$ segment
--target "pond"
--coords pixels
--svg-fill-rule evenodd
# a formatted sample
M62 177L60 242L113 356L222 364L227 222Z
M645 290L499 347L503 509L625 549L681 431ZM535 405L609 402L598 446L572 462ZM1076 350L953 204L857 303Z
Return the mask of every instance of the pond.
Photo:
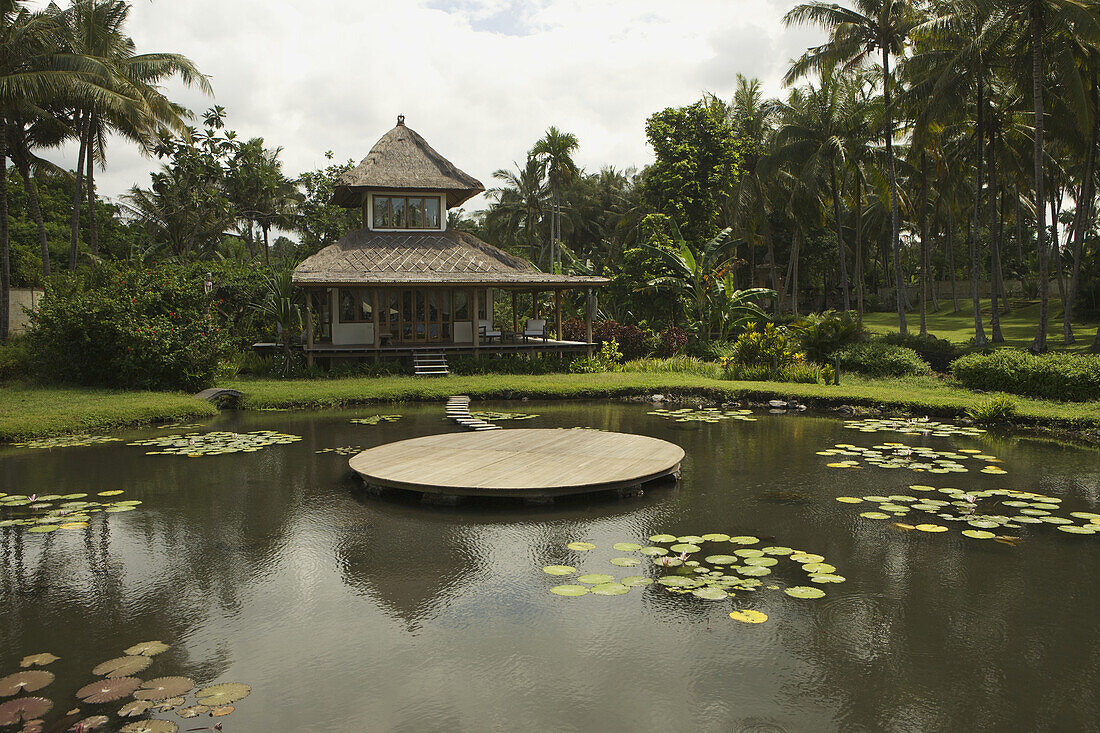
M968 523L914 514L875 521L860 513L947 494L910 489L910 485L1036 492L1062 500L1056 514L1100 512L1100 461L1094 449L1021 435L916 435L852 430L835 416L754 412L756 420L680 421L641 403L602 402L474 404L537 415L521 427L589 427L648 435L675 442L686 450L681 482L626 499L584 498L544 507L502 502L443 507L365 494L334 447L363 447L452 429L438 404L303 412L225 413L202 426L128 431L120 442L40 450L0 447L0 492L139 502L134 510L91 514L87 525L29 534L24 527L0 528L0 676L16 671L24 656L51 651L56 681L38 693L57 701L52 717L76 705L75 692L94 678L90 669L137 643L158 640L170 645L139 678L184 675L197 683L246 682L253 690L223 722L225 731L461 731L506 730L564 731L1095 730L1100 713L1099 535L1071 534L1046 521L993 531L1020 541L966 538ZM845 581L817 585L778 564L758 588L713 601L653 583L619 595L557 596L549 588L577 580L548 575L543 566L567 565L582 573L660 576L650 557L612 549L614 543L658 544L651 535L755 536L759 547L787 547L822 556ZM270 431L303 437L245 452L186 457L131 443L191 430ZM936 473L878 465L892 460L835 445L868 448L890 442L936 450L913 455L968 470ZM820 587L824 598L792 598L783 587ZM765 623L741 623L728 615L740 609L766 614ZM162 712L187 730L212 725L209 716L190 721ZM615 567L611 557L639 556L638 567ZM883 496L883 502L842 503L836 497ZM949 527L941 532L903 529L924 522ZM707 541L698 558L722 544L728 554L737 544ZM570 551L570 542L592 542L594 550ZM123 701L85 709L113 713ZM398 413L399 420L351 420Z

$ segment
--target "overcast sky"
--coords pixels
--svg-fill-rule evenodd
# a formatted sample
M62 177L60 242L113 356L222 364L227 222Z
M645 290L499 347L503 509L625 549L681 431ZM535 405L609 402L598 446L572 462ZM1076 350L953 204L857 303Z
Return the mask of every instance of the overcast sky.
M644 137L645 117L665 107L689 104L707 90L729 99L738 73L761 78L768 93L778 94L787 62L823 37L816 29L784 28L781 21L792 0L299 0L135 0L128 30L140 52L168 51L186 54L213 83L215 100L172 83L169 95L199 113L215 102L227 108L228 126L247 138L261 135L269 146L282 146L286 172L292 175L325 165L324 151L332 150L337 161L363 159L376 140L393 126L399 113L443 155L491 188L491 172L520 160L549 124L577 134L580 145L575 158L585 168L642 166L653 159ZM108 169L96 178L102 195L117 196L135 183L145 186L156 162L141 156L132 145L118 140L108 150ZM75 165L76 149L65 149L49 157L69 168ZM484 207L483 196L466 203L469 210Z

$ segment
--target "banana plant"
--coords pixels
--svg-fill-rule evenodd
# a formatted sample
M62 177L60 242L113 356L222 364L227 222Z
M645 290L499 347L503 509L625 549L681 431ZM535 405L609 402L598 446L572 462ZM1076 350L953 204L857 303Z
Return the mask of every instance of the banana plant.
M719 336L722 341L726 340L732 330L738 328L751 321L767 320L768 316L759 305L757 301L762 299L775 298L777 294L775 290L764 288L737 289L733 273L729 270L719 282L715 302L715 311L718 316Z
M733 242L730 228L725 228L704 245L700 254L696 255L689 243L678 237L671 249L660 248L649 244L644 245L655 254L664 267L666 274L648 281L648 285L656 290L674 294L691 302L697 320L695 326L700 337L705 338L711 322L712 300L718 290L720 280L730 272L730 253Z

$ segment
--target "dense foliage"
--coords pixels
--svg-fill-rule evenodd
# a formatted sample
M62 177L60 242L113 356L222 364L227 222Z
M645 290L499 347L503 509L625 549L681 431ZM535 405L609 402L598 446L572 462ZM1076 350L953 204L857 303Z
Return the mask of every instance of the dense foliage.
M1087 401L1100 399L1100 356L1057 353L1039 356L1012 350L1002 349L989 353L976 353L963 356L953 363L952 372L956 379L968 388L986 391L1001 391L1025 396L1064 401Z
M43 378L85 385L150 389L199 390L211 385L226 351L226 340L201 285L174 268L150 268L101 266L78 275L51 280L38 310L32 316L29 338L38 373Z
M872 377L901 377L923 375L931 375L932 367L920 357L917 352L910 348L889 344L882 341L873 340L867 342L848 344L834 353L842 371L850 371Z

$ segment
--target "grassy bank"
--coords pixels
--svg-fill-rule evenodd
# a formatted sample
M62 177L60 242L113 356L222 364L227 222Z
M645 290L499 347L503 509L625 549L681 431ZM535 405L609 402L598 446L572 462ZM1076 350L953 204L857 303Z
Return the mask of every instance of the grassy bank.
M495 375L437 378L395 377L371 379L357 378L330 380L239 380L226 385L244 392L244 408L311 408L373 402L440 400L451 394L466 394L479 399L507 399L523 397L553 399L609 397L653 393L701 395L725 400L750 399L795 398L813 406L856 405L908 411L943 417L958 416L990 396L975 393L934 377L899 379L872 379L844 376L841 385L797 384L766 382L733 382L681 373L618 372L597 374ZM1064 403L1013 397L1019 409L1019 423L1067 428L1100 427L1100 402Z
M0 441L7 442L38 436L101 431L119 427L171 420L210 416L218 412L213 405L181 393L122 391L72 387L44 387L4 384L0 388Z
M929 311L926 318L929 334L964 345L974 337L974 324L970 301L960 297L960 311L955 314L950 297L940 297L940 312ZM1002 332L1005 338L1005 345L1025 349L1030 345L1034 337L1038 320L1038 301L1014 308L1000 316ZM1075 345L1064 344L1062 328L1063 311L1060 300L1051 298L1048 326L1048 345L1053 350L1088 351L1097 332L1097 322L1074 322ZM869 332L882 333L898 330L897 314L892 312L866 313L863 321ZM984 327L988 339L992 334L990 320L990 300L981 300ZM917 333L919 329L919 312L907 313L907 322L910 332Z
M443 378L404 377L282 380L235 380L224 385L244 392L243 409L282 408L310 409L344 405L409 401L439 401L452 394L467 394L477 399L582 399L660 393L668 395L694 395L723 400L793 398L815 407L855 405L941 417L956 417L987 398L934 377L899 379L869 379L845 375L840 386L765 382L733 382L682 373L619 372L594 374L509 375L454 376ZM217 411L209 404L180 393L127 392L74 388L48 388L6 385L0 411L0 441L12 441L34 436L105 430L118 427L212 415ZM1100 402L1064 403L1013 397L1018 409L1018 424L1068 429L1100 428Z

